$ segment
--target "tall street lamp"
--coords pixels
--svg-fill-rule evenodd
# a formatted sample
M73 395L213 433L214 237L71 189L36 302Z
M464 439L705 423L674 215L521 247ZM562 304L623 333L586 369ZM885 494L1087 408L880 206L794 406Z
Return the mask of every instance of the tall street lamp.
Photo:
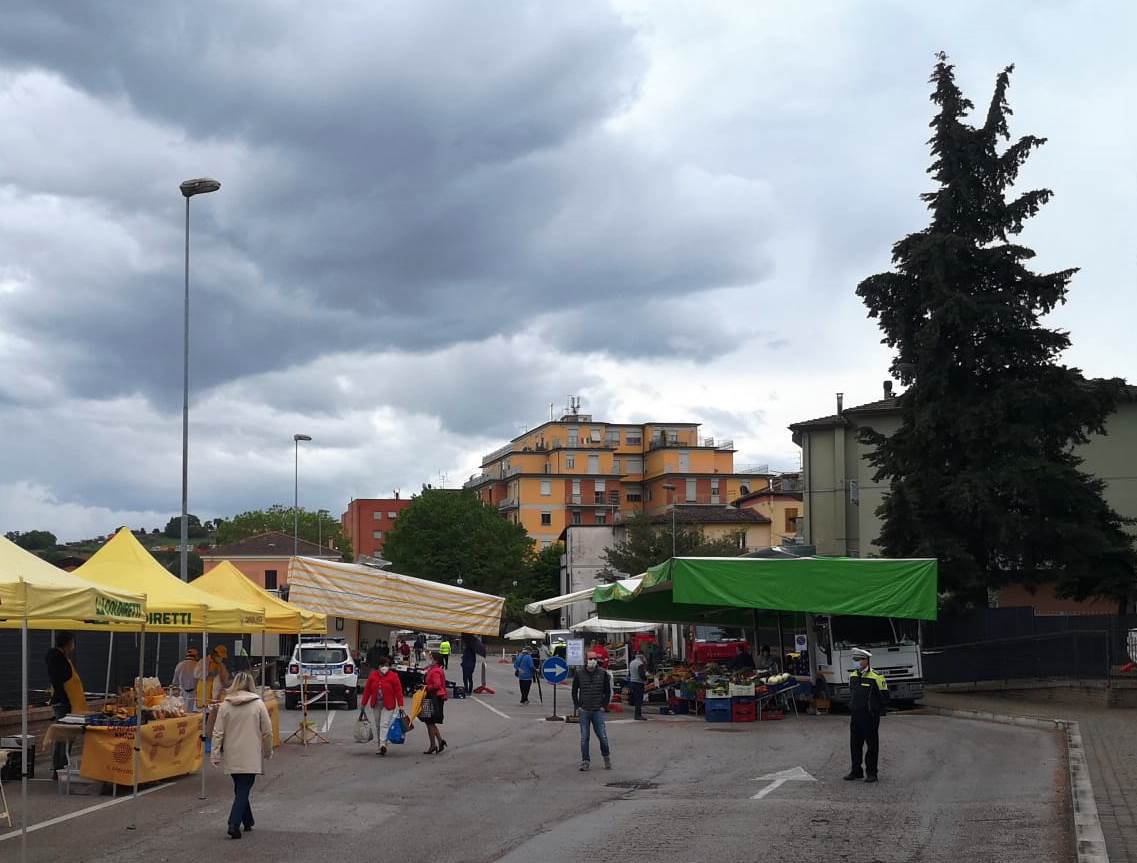
M211 193L220 189L220 181L208 178L184 180L179 187L185 199L184 305L183 360L183 401L181 487L180 556L179 574L182 582L188 582L188 404L189 382L189 283L190 261L190 198L195 195ZM188 642L188 636L182 633L179 637L180 655L185 655Z
M311 437L307 435L298 433L293 435L294 443L294 556L298 556L298 445L300 441L308 442L313 441Z
M676 512L674 496L675 496L676 486L673 484L663 484L662 488L668 491L671 504L672 516L672 558L676 557Z

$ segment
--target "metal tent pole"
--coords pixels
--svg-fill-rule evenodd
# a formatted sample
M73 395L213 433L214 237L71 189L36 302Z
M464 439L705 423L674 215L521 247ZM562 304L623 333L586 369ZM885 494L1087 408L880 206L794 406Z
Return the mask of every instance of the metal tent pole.
M207 736L206 732L210 697L210 687L208 674L209 666L207 644L207 632L203 630L202 635L202 660L204 673L201 703L202 718L201 741L202 756L201 771L201 787L199 799L206 800L206 782L205 769L207 760L205 750Z
M28 749L27 744L28 724L28 618L27 588L21 577L20 582L23 589L24 610L21 629L22 675L21 743L21 863L26 863L27 859L28 789Z
M137 822L139 777L141 770L141 744L142 710L144 695L144 679L145 622L143 622L140 634L140 640L138 670L138 677L135 688L136 712L136 722L134 740L134 750L133 761L134 771L131 810L132 820L126 829L131 830L136 829Z
M109 698L110 692L109 688L111 680L111 669L114 641L114 631L112 630L109 635L106 676L104 692L104 699Z
M160 646L161 648L161 633L156 633L156 646L154 662L154 677L158 678L159 676ZM144 630L143 632L143 638L145 635Z

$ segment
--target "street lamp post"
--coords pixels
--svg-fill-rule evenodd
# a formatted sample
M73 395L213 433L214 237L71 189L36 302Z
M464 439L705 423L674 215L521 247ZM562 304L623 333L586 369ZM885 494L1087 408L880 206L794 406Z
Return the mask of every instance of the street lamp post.
M672 484L665 484L661 487L668 491L671 504L672 516L672 558L676 557L676 513L674 495L676 490L676 486Z
M298 444L302 441L309 442L313 439L307 435L298 433L293 435L294 443L294 556L298 556L298 451Z
M195 195L211 193L220 189L220 181L208 178L184 180L179 187L185 200L184 291L183 350L183 396L182 429L181 498L179 577L184 582L188 582L188 405L189 381L189 295L190 249L190 198ZM179 655L184 656L188 645L188 636L182 633L179 637Z
M317 513L318 523L318 543L322 550L322 520L325 515L331 515L327 510L320 509Z

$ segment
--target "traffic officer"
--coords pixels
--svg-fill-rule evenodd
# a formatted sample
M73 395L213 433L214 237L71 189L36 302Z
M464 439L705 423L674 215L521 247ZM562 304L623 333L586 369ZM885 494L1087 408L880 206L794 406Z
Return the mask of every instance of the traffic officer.
M440 643L438 651L442 660L442 666L444 669L448 668L449 658L452 650L450 640L444 637Z
M848 781L862 779L867 782L877 782L879 745L878 731L880 718L884 711L884 701L887 695L887 683L884 677L870 668L871 652L860 648L854 648L852 654L860 668L850 673L850 710L851 714L850 735L852 766L850 773L842 778ZM862 772L862 756L864 767Z

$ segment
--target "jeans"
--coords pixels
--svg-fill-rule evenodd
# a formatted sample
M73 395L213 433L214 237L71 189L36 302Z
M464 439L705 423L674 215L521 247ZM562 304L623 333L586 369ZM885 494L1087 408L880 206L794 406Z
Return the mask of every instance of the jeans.
M644 695L644 683L640 682L629 682L629 687L630 701L634 708L634 717L638 718L642 717L642 707Z
M528 701L533 681L531 680L519 680L519 685L522 703L527 703Z
M53 747L53 771L63 770L67 766L68 760L67 751L68 745L64 742L56 742ZM53 718L57 721L67 715L68 711L67 707L61 704L52 704Z
M397 708L388 710L379 705L368 708L375 734L377 748L387 744L390 726L392 721L397 714Z
M228 824L234 828L240 825L247 829L253 826L254 822L249 797L256 778L256 774L232 774L234 789L234 799L229 816Z
M463 686L465 687L467 695L473 694L474 688L474 666L468 666L464 663L462 666Z
M590 761L590 731L594 726L599 742L601 754L604 758L608 758L610 754L604 712L603 710L590 710L580 709L579 714L579 721L581 736L581 759L585 762Z

